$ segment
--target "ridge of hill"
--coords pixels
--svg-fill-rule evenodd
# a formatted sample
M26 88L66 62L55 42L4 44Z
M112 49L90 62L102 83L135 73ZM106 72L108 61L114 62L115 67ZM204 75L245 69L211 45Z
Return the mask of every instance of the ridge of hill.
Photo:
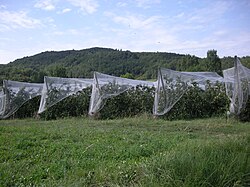
M18 59L5 65L0 65L0 83L4 79L8 79L20 81L33 82L43 82L43 78L46 74L47 76L70 77L84 77L88 78L93 76L93 72L96 71L116 76L124 76L128 78L145 79L156 79L158 67L162 67L182 71L206 71L206 58L200 58L195 56L164 52L137 52L125 51L117 49L95 47L86 49L78 50L54 51L47 51L31 56ZM233 66L233 57L225 57L221 59L223 69ZM244 63L250 66L250 57L245 57L241 59Z

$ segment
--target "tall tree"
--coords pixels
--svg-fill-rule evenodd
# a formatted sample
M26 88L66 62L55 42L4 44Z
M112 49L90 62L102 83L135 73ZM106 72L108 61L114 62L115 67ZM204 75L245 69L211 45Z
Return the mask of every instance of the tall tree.
M186 55L182 57L180 62L179 65L178 70L183 71L195 71L195 67L199 64L198 59L198 57L189 55Z
M206 67L207 71L217 72L220 75L222 75L222 72L221 61L217 54L217 50L211 49L213 50L208 50L207 54L206 63Z
M55 66L50 66L47 71L48 71L49 76L58 77L67 77L67 72L65 67L57 65L53 65Z

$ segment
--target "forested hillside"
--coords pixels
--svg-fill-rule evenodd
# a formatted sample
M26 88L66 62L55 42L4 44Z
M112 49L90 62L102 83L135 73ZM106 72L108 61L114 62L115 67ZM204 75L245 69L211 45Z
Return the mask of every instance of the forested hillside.
M163 52L134 52L105 48L91 48L89 49L61 51L57 52L53 51L40 53L33 56L18 59L6 65L0 65L0 85L3 79L31 82L43 82L43 78L46 74L47 76L70 77L92 77L94 71L105 73L112 75L138 79L156 79L157 71L158 67L163 67L183 71L216 71L220 73L222 72L218 69L224 69L233 66L234 57L225 57L221 59L218 58L216 50L209 50L207 58L199 58L195 56L171 53ZM250 67L250 56L241 58L241 61L245 66Z

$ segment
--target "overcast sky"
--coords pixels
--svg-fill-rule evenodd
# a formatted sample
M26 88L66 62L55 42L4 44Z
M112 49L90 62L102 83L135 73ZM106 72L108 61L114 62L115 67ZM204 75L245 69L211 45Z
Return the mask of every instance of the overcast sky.
M6 63L25 56L30 56L44 51L75 50L94 47L106 47L110 48L134 51L155 51L170 52L195 55L201 57L205 57L208 49L217 49L219 57L228 56L250 56L250 0L9 0L0 0L0 63Z

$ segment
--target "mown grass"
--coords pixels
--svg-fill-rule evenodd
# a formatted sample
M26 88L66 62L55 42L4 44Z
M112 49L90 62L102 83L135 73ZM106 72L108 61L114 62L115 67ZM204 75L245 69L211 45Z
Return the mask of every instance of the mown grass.
M0 186L150 186L250 186L250 123L240 123L236 121L226 122L225 119L216 118L200 120L182 121L167 121L143 117L114 120L94 120L77 118L52 121L43 121L30 119L22 120L0 120Z

